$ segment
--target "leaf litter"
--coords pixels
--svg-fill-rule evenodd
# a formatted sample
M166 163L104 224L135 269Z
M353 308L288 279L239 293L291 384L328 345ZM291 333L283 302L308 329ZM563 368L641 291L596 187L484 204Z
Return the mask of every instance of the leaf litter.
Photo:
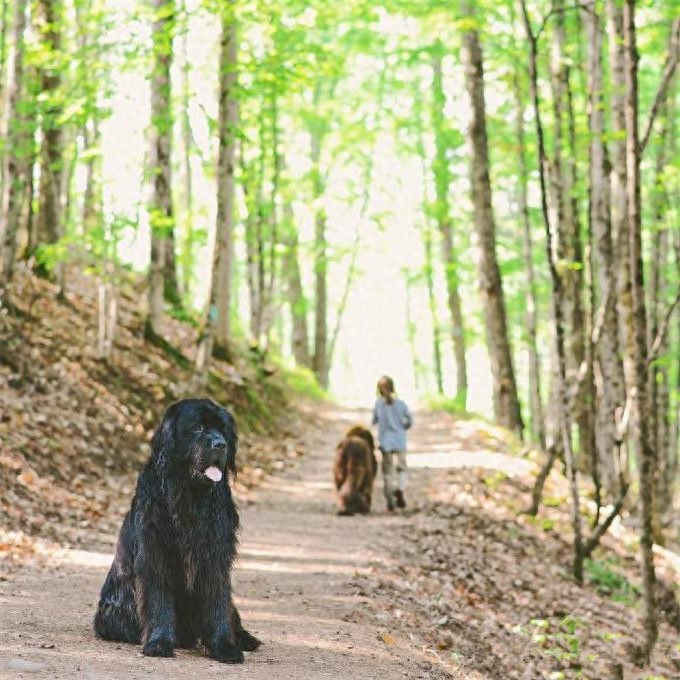
M635 538L622 527L606 536L594 558L601 568L591 570L589 583L579 588L569 576L571 553L566 487L562 478L553 472L546 488L546 502L536 519L520 514L527 504L532 477L471 468L468 461L454 470L411 471L410 507L394 521L396 534L379 538L390 561L352 579L363 606L347 618L372 622L382 644L389 648L406 638L426 651L434 665L456 678L521 679L604 679L622 676L629 680L651 677L680 679L677 600L670 585L660 592L664 612L656 654L650 669L638 670L630 658L629 647L640 635ZM122 291L120 321L113 360L105 363L95 355L94 281L74 275L65 303L58 301L53 284L22 273L0 312L0 579L7 580L19 569L45 569L50 552L63 547L111 548L119 523L128 506L138 470L147 457L149 438L165 405L195 390L189 372L142 340L143 318L134 281ZM252 488L305 455L305 433L291 424L289 407L274 388L266 412L242 433L237 496L247 504ZM455 442L460 451L502 454L520 449L488 423L457 421L444 413L420 417L414 434L433 432ZM218 364L207 393L246 416L251 405L247 391L256 389L262 399L268 397L253 366ZM195 330L168 318L163 332L191 361ZM325 427L308 408L304 419L306 428ZM671 585L678 575L662 561L660 573ZM622 579L631 586L618 602L612 594Z

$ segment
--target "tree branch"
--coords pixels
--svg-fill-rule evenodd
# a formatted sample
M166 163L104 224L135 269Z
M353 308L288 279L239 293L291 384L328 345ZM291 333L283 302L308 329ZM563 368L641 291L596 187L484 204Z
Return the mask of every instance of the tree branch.
M649 365L656 359L659 351L664 341L667 330L674 311L680 300L680 291L679 289L674 300L668 309L662 323L652 344L649 349L647 361Z
M610 285L605 299L597 311L591 335L590 341L592 350L596 347L599 341L602 331L607 311L614 298L613 294L614 286ZM572 408L577 397L584 379L588 373L589 364L586 358L581 363L570 390L569 400Z
M673 78L680 56L680 16L672 23L669 45L669 50L663 72L662 79L656 94L639 147L640 156L643 153L649 140L655 120L662 105L666 97L669 85Z
M552 16L559 14L564 14L569 11L582 9L588 12L593 12L593 7L597 0L591 0L588 2L578 3L565 7L555 8L553 3L551 6L550 10L543 18L539 27L534 36L537 41Z
M583 546L583 558L589 557L597 546L601 538L605 533L618 515L623 507L626 495L630 486L626 481L622 486L618 497L610 512L603 522L596 527L592 535Z
M548 449L548 457L538 475L532 491L532 504L522 513L532 516L537 516L540 505L544 486L548 476L558 456L558 447L557 442L552 442Z
M595 525L592 536L583 544L583 558L589 557L597 546L601 538L621 511L630 486L629 482L625 479L623 469L620 464L620 453L623 442L627 434L636 393L634 386L627 395L624 409L619 408L615 414L615 444L619 453L619 494L610 512L603 522ZM600 507L598 503L598 516Z

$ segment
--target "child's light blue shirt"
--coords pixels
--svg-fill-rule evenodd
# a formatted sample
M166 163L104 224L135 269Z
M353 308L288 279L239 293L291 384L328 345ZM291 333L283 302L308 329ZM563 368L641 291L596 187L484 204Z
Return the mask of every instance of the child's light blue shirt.
M380 397L376 401L373 412L373 424L378 424L378 438L380 446L384 451L406 451L406 430L412 426L413 419L405 402L397 398L389 405L384 398Z

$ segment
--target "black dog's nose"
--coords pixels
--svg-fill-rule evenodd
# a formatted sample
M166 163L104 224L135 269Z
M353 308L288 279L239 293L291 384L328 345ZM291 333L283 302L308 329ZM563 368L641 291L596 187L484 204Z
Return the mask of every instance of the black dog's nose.
M216 432L212 432L210 435L210 445L212 449L217 450L222 450L226 448L226 441L222 435Z

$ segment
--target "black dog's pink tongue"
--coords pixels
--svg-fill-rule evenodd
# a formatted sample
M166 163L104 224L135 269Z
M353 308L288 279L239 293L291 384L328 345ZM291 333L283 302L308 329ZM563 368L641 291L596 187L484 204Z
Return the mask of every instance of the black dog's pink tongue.
M219 482L222 478L222 472L217 466L211 466L206 469L204 474L211 480L215 482Z

